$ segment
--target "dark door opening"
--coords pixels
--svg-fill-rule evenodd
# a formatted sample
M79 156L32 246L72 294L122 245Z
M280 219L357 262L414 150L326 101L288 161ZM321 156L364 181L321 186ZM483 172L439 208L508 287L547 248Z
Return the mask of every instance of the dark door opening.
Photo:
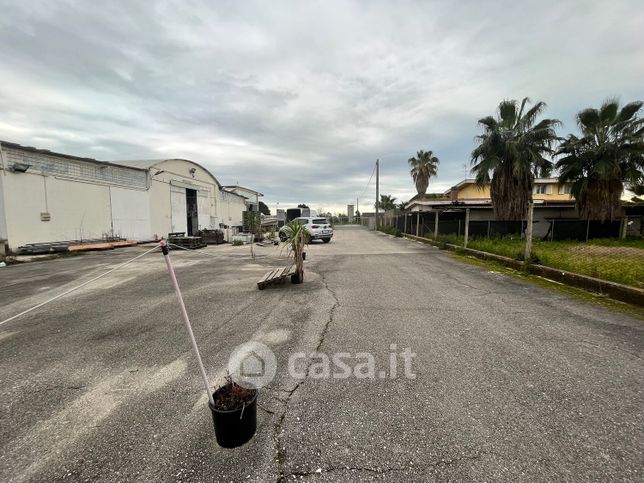
M198 216L197 195L197 191L192 189L186 189L186 200L187 222L187 236L196 236L198 229Z

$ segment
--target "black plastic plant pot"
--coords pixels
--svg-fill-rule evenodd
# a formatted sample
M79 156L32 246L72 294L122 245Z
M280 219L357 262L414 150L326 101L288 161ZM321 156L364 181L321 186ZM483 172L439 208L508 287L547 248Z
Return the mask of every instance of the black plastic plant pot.
M291 283L295 284L299 284L303 283L303 273L297 272L291 275Z
M257 414L257 405L258 391L255 389L255 394L251 400L245 404L245 407L233 410L222 410L215 408L209 403L212 414L215 432L216 440L219 445L224 448L233 448L241 446L250 440L256 432Z

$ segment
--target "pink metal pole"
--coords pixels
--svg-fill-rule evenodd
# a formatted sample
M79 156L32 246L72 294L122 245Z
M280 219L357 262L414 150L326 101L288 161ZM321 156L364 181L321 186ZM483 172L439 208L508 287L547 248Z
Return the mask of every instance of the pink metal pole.
M175 274L173 267L170 260L169 251L166 243L163 239L160 243L168 271L179 302L184 322L190 338L193 350L195 354L201 373L209 402L214 408L214 402L206 372L199 351L192 329L191 325L184 303L182 296Z

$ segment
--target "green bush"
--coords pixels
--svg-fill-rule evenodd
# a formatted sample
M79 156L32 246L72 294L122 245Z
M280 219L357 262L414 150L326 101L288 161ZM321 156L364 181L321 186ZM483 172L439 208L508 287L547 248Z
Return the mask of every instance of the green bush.
M379 226L378 230L384 233L398 237L402 237L402 231L396 227L390 226Z
M244 245L244 242L241 240L234 240L232 243L233 246L240 246Z
M456 245L462 246L464 242L464 238L463 236L459 236L455 234L439 234L438 239L438 241L451 244Z

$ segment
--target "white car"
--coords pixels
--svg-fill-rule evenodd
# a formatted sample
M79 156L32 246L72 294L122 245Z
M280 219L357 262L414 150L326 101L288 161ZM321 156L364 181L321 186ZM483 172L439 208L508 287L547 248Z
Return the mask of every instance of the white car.
M314 217L298 217L293 220L303 225L309 235L311 240L321 240L325 243L330 242L333 235L333 229L330 223L326 218ZM289 227L284 225L279 232L279 237L281 241L285 241L288 235Z

